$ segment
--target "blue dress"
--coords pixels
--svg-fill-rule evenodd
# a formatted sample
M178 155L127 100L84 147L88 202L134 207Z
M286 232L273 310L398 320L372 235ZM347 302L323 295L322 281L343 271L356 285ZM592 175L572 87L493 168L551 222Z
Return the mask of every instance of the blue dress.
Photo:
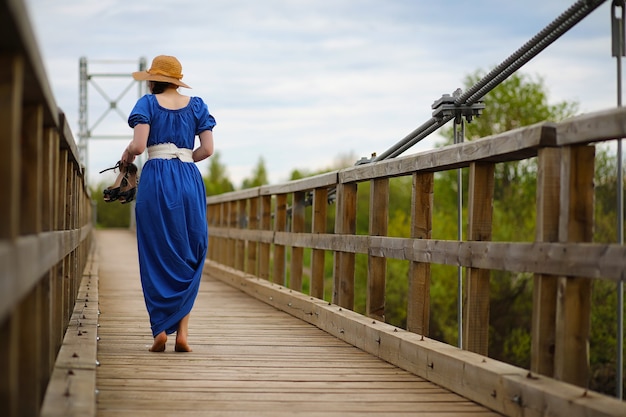
M155 159L147 160L142 169L136 197L136 223L140 273L145 302L149 314L153 337L164 331L168 334L177 331L180 320L190 313L198 292L208 245L208 229L206 215L206 193L202 176L195 163L183 162L179 159ZM170 142L181 148L193 149L196 135L206 130L212 130L216 123L202 99L198 97L191 97L189 104L184 108L172 110L161 107L154 95L148 94L138 100L128 119L129 126L133 128L138 124L150 124L148 146Z

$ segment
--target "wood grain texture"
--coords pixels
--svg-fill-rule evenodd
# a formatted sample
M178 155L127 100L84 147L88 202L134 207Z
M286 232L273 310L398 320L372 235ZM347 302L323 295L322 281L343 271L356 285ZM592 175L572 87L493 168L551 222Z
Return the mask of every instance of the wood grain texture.
M305 322L285 313L209 276L205 276L190 320L190 344L194 350L191 354L173 352L173 335L164 353L147 352L153 340L140 286L134 234L126 231L97 231L100 248L99 299L100 315L97 379L97 415L101 417L114 416L343 416L392 415L397 416L428 415L440 417L458 415L480 417L496 416L496 414L438 386L373 356Z

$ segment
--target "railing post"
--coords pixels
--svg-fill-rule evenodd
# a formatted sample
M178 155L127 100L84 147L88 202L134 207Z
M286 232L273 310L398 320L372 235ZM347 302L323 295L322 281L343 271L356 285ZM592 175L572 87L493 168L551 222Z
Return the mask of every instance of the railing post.
M63 304L62 277L62 268L63 262L60 262L50 270L51 280L51 291L50 295L51 305L51 314L50 312L52 349L51 356L52 364L62 343L63 338L62 313ZM60 138L58 132L51 133L50 139L52 150L51 154L52 162L51 170L52 184L52 195L50 211L51 230L55 231L60 230L60 213L59 215L61 197L60 192L61 187L59 178L60 170Z
M325 251L320 249L312 249L311 274L310 295L320 299L324 299L324 283L325 261ZM318 188L314 190L313 197L312 234L326 233L326 228L327 212L328 190L325 188Z
M385 320L385 298L386 276L386 258L368 255L367 293L366 296L366 313L368 316L384 322ZM383 178L381 179L375 179L370 182L369 225L369 236L387 236L388 227L389 197L389 178Z
M274 244L273 274L272 281L277 284L284 285L286 284L286 249L284 245L280 244ZM287 194L277 194L276 198L274 226L274 232L286 232L287 208Z
M43 121L43 109L41 105L25 107L23 114L22 126L21 157L22 162L21 169L22 184L21 191L21 208L20 225L21 235L41 233L42 217L43 172L43 160L42 149L43 133L42 129Z
M58 187L59 199L57 200L58 206L57 214L58 216L58 230L67 230L66 224L67 220L65 215L66 211L66 206L68 199L68 180L67 176L68 172L68 168L69 151L64 149L60 151L59 155L58 174ZM69 304L67 292L68 285L68 281L67 277L69 273L69 256L66 256L61 262L58 287L59 291L60 313L61 313L60 330L61 335L63 335L65 327L69 321L69 317L67 313L67 305Z
M589 381L589 342L591 311L591 279L582 277L564 277L559 279L558 285L555 354L555 378L570 383L587 388ZM591 146L574 146L563 149L560 196L561 200L559 235L559 242L591 242L593 238L595 148Z
M238 222L237 201L232 201L224 204L227 211L227 225L232 231L237 229ZM226 243L227 251L227 255L225 260L225 264L232 267L236 267L236 238L231 237L228 238Z
M257 241L253 240L248 242L247 261L246 268L246 272L253 275L257 275L258 249L258 245ZM249 210L249 216L248 229L255 230L259 229L259 203L260 197L254 197L250 199Z
M245 265L245 248L246 244L245 240L241 239L237 239L235 249L235 259L234 264L235 268L241 271L244 271ZM241 199L237 201L236 216L236 223L233 227L237 229L242 230L246 225L246 211L247 199Z
M533 303L531 349L531 371L545 376L552 377L554 373L554 356L557 294L557 277L548 275L535 274L533 288ZM543 148L538 151L536 240L538 242L558 242L560 199L561 148Z
M18 237L20 228L20 191L21 187L20 166L20 131L22 124L22 108L24 81L24 62L20 56L7 54L0 57L0 98L0 138L2 142L3 150L0 154L0 175L4 180L3 185L4 203L0 205L0 240L14 241ZM19 375L20 371L17 361L19 355L20 319L18 310L14 310L0 325L0 336L4 343L0 344L0 363L6 371L0 373L0 413L4 413L11 417L17 415L19 408Z
M270 255L270 243L266 242L262 242L259 246L259 265L258 276L269 281ZM261 204L260 221L261 219L260 229L265 230L271 230L271 207L272 195L264 195L260 197Z
M219 238L215 237L212 233L212 227L220 225L218 221L219 215L219 204L210 204L207 208L208 241L208 250L207 257L215 261L219 261L218 254L218 244Z
M290 277L290 283L289 288L301 292L302 288L303 262L303 247L292 247L291 252ZM293 194L291 233L301 233L305 232L305 192L300 191Z
M431 267L429 263L421 262L411 262L409 268L408 302L407 309L407 331L427 336L429 332ZM432 231L432 218L434 177L434 173L415 173L413 177L411 208L411 239L430 239Z
M2 98L0 105L0 134L3 150L0 154L0 176L4 179L3 186L4 203L0 205L0 239L16 239L19 233L20 221L20 191L21 187L20 174L20 131L22 124L22 104L24 69L24 64L21 57L10 55L0 56L0 90Z
M467 350L487 356L488 352L489 331L490 271L485 269L469 268L467 272L467 289L466 313L464 325L464 339L463 347ZM470 163L469 198L469 222L468 241L491 241L495 164L477 163Z
M345 308L353 309L354 303L354 284L355 262L355 254L351 252L346 252L339 250L334 254L333 303ZM352 235L356 234L356 217L357 183L339 183L336 188L337 198L336 209L335 230L335 234Z
M226 237L218 237L217 249L218 253L217 258L220 263L227 264L227 256ZM223 202L219 204L218 213L217 224L221 227L225 227L228 225L227 218L227 202Z

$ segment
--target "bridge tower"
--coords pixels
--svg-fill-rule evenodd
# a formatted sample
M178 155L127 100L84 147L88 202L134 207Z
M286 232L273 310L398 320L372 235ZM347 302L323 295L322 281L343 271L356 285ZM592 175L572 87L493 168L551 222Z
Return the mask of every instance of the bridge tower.
M89 144L91 140L102 139L100 140L120 139L131 140L126 123L128 115L137 98L143 96L147 91L145 83L135 81L130 73L137 70L129 66L137 63L137 61L124 60L95 60L88 62L87 57L81 57L79 61L79 141L78 145L81 162L89 173ZM142 57L138 62L138 70L142 71L146 69L146 59ZM98 93L97 99L90 102L91 96L89 92L90 86ZM138 97L130 97L129 92L137 85ZM110 120L110 114L118 114L122 119ZM90 115L99 115L92 124L90 121Z

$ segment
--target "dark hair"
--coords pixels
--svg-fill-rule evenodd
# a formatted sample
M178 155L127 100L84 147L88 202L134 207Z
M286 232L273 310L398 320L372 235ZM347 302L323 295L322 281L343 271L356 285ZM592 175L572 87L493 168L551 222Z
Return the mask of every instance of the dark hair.
M171 83L165 82L155 81L151 81L150 85L150 89L152 94L159 94L163 92L168 88L170 87Z

